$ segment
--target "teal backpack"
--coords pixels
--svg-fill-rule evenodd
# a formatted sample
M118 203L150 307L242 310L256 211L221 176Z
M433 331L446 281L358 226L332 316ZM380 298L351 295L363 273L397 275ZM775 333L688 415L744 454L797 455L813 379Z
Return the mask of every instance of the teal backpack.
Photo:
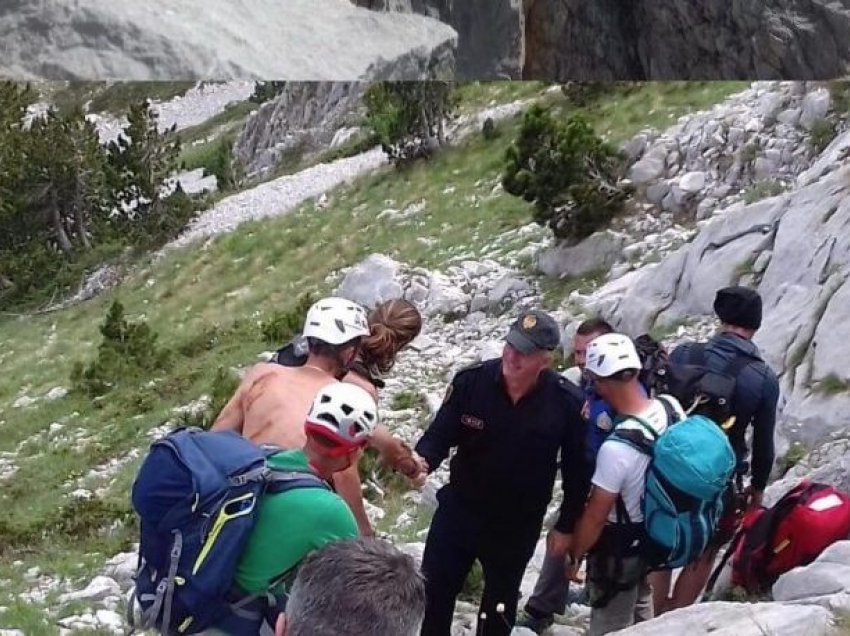
M713 420L701 415L692 415L680 421L668 400L660 396L671 423L661 436L646 422L636 417L627 418L640 424L643 430L615 428L610 437L628 444L650 457L642 506L646 541L643 551L651 569L667 569L681 567L694 561L705 551L723 513L723 494L732 476L736 463L735 455L726 434Z

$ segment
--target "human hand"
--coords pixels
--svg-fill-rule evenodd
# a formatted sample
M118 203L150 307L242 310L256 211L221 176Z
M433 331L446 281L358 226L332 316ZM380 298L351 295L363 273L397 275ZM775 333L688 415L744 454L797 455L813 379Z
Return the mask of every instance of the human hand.
M565 564L565 577L567 582L582 583L585 581L579 575L579 571L581 563L581 560L572 558L574 557L568 553Z
M572 545L572 534L566 534L554 529L547 534L547 551L552 554L561 555L565 555Z

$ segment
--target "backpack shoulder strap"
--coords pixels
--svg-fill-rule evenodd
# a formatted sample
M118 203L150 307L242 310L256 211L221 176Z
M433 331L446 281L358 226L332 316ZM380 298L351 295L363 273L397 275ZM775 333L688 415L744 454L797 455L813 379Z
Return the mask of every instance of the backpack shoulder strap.
M647 455L652 456L653 452L653 445L660 435L643 419L635 416L629 416L616 425L610 437L613 440L627 444L639 451ZM621 425L628 420L632 420L638 424L645 433L645 434L636 429L628 429L624 430Z
M332 490L328 482L311 472L307 471L293 471L271 470L267 478L266 494L279 494L300 488L321 488L327 490Z
M675 408L668 395L660 394L655 397L662 405L667 418L668 426L674 423L681 421L683 419Z

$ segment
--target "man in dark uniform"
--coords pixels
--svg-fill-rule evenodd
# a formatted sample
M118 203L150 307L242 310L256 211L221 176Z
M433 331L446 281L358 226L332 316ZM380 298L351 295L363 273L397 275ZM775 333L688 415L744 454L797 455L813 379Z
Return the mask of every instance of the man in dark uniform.
M485 572L478 633L487 636L508 635L514 623L521 579L539 537L545 512L551 498L560 450L564 497L555 530L567 549L575 523L583 509L589 487L589 466L585 449L586 423L581 414L583 394L571 383L551 369L552 352L560 343L560 328L553 318L540 311L524 311L509 330L501 358L489 360L461 371L454 378L436 418L415 447L432 472L446 458L451 448L458 448L450 464L450 482L438 492L439 506L430 528L423 558L423 570L426 577L427 606L422 636L449 636L456 598L476 558Z

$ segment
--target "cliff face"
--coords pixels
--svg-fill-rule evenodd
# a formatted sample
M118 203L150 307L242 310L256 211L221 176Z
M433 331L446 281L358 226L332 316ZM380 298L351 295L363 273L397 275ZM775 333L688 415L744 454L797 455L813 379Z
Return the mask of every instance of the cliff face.
M775 79L828 79L847 73L850 60L850 0L700 0L634 0L622 3L616 0L443 0L353 0L356 4L380 11L413 12L440 18L458 32L458 72L461 77L479 79L503 76L550 80Z
M458 33L457 72L459 77L471 79L520 79L523 65L523 50L525 35L522 0L351 0L357 5L378 11L401 12L412 12L437 18L449 25Z
M820 0L708 0L697 2L682 0L639 0L627 3L605 0L589 3L578 0L526 0L526 13L524 78L609 80L614 79L828 79L847 73L850 56L850 0L831 2Z
M132 0L58 0L12 6L0 4L0 40L3 44L0 60L0 76L34 79L89 80L260 79L317 80L415 80L453 75L456 32L441 21L421 15L373 12L353 6L346 0L194 0L148 0L139 3Z

